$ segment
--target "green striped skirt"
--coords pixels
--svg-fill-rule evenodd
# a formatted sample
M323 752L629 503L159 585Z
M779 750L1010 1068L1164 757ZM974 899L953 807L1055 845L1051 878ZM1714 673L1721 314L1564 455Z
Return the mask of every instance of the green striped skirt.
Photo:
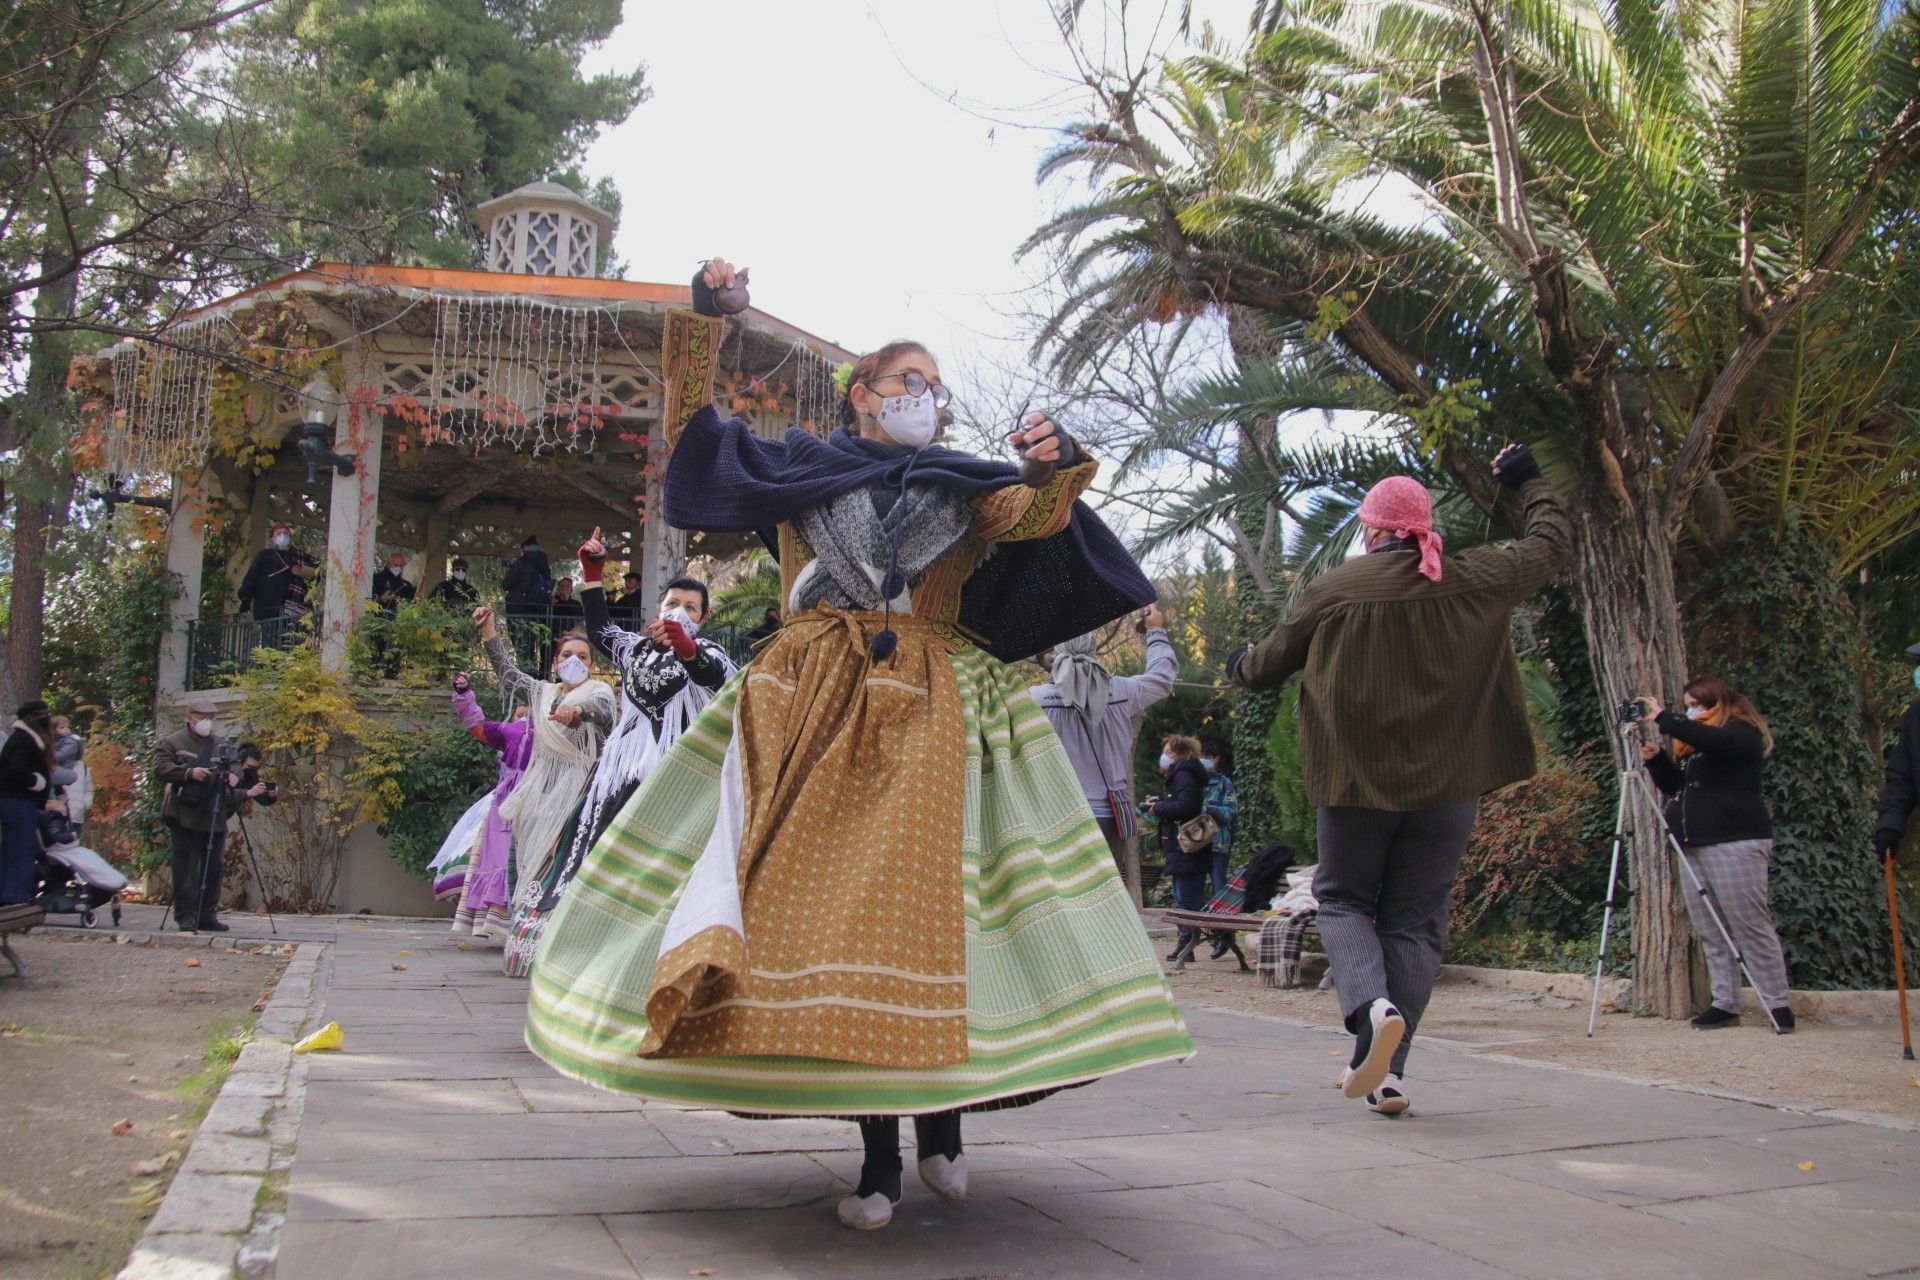
M663 758L587 857L553 915L534 961L526 1038L530 1050L563 1074L606 1089L754 1114L852 1117L1002 1106L1133 1067L1187 1058L1194 1050L1189 1035L1062 745L1014 672L975 649L952 656L966 721L964 836L954 864L965 890L969 1057L964 1063L930 1068L894 1068L800 1057L641 1058L636 1051L646 1029L645 1001L666 924L717 819L722 764L734 727L740 679L723 690ZM860 837L860 814L846 814L848 840Z

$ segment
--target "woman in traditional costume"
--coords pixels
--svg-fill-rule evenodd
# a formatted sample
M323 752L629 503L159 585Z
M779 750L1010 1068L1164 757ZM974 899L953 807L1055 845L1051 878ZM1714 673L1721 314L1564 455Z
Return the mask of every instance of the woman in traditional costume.
M517 668L490 608L480 607L472 615L499 683L508 696L528 702L531 746L524 774L498 812L513 832L515 882L524 887L538 878L579 806L615 712L615 695L607 683L591 678L590 645L581 631L569 631L556 641L552 681L535 679Z
M734 664L720 645L697 634L710 612L706 585L688 577L675 579L661 596L659 616L637 631L613 623L601 580L607 553L599 529L578 549L584 572L581 599L589 642L620 671L620 719L604 744L580 807L538 880L524 887L515 911L505 970L508 976L527 977L548 921L581 862L662 755L734 673Z
M522 778L530 755L533 735L522 704L504 722L485 719L465 671L455 676L452 699L453 709L468 732L495 751L499 759L497 782L491 792L474 806L482 811L482 825L469 839L466 870L457 890L458 899L452 927L454 934L469 935L482 942L499 943L506 937L512 831L501 811ZM460 826L448 840L456 840Z
M1078 499L1096 469L1045 415L1031 414L1013 435L1026 471L931 444L947 393L925 348L896 342L854 365L839 429L827 440L797 428L772 441L706 407L719 321L672 311L666 333L668 462L663 512L675 528L758 533L779 551L785 623L665 755L586 859L555 914L533 975L527 1043L560 1072L606 1088L750 1114L856 1118L867 1150L858 1188L837 1209L848 1227L884 1227L901 1195L898 1117L914 1116L922 1181L948 1200L966 1195L960 1112L1016 1106L1123 1069L1188 1057L1193 1046L1062 746L1010 663L1152 602L1154 592L1115 538ZM732 267L716 259L696 281L695 297L736 284Z

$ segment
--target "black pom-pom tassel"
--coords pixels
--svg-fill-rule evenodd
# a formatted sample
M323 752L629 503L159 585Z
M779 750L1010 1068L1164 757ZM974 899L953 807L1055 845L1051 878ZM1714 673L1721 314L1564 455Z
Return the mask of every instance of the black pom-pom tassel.
M890 627L877 632L871 642L871 653L875 660L883 660L889 657L897 650L898 636Z
M889 571L882 580L881 591L885 599L890 601L898 597L906 588L905 576L896 568Z

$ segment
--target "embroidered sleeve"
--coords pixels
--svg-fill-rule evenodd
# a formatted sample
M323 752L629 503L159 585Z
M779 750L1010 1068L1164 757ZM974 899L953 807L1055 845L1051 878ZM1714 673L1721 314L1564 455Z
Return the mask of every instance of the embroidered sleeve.
M689 419L711 401L716 356L724 330L724 319L671 308L666 314L662 340L663 400L661 427L669 449L674 445Z
M975 515L970 536L982 541L1008 542L1050 537L1063 531L1070 522L1073 504L1090 485L1097 471L1097 463L1087 459L1075 465L1057 470L1048 485L1037 490L1020 484L990 492L975 500Z
M497 635L485 642L485 650L501 686L513 697L534 701L538 692L539 682L522 672L515 664L508 651L504 637Z

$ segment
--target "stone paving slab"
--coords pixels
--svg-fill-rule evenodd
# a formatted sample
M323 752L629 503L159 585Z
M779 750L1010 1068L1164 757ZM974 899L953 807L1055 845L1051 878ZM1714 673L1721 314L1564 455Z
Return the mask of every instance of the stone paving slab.
M497 952L457 950L439 922L357 921L336 929L336 976L324 1013L346 1027L347 1052L313 1060L276 1275L289 1278L353 1276L566 1277L961 1277L1040 1276L1552 1278L1664 1275L1745 1280L1891 1273L1920 1266L1920 1135L1499 1058L1498 1048L1420 1043L1410 1082L1416 1112L1396 1122L1375 1117L1331 1088L1345 1037L1260 1016L1189 1011L1201 1052L1192 1063L1127 1073L1023 1109L967 1119L973 1196L961 1206L940 1202L918 1184L908 1147L906 1196L888 1230L864 1235L839 1228L831 1210L859 1169L856 1132L842 1121L742 1121L722 1113L601 1093L550 1073L519 1044L524 985L499 976Z

